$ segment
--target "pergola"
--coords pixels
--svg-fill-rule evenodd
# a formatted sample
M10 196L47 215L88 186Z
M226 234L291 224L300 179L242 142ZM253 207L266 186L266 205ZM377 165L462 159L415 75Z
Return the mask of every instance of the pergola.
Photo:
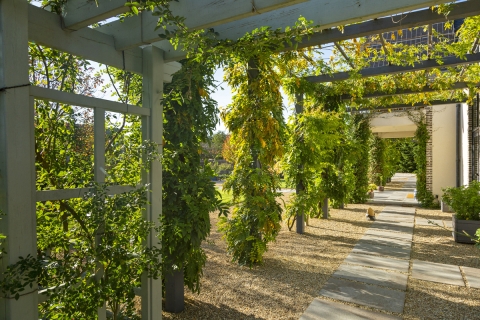
M7 236L5 247L6 254L2 260L2 270L22 257L36 254L36 201L56 200L82 197L89 189L77 189L46 191L35 191L34 99L39 99L60 102L94 109L95 181L101 183L106 179L102 168L105 162L105 135L105 111L111 111L142 116L143 140L150 140L162 146L162 105L163 83L171 80L171 75L180 68L176 62L186 57L181 49L175 50L169 42L161 38L155 29L158 18L149 12L126 18L124 22L114 21L93 30L90 25L128 11L124 0L94 1L80 0L67 0L62 17L21 0L0 0L0 210L3 214L0 231ZM367 0L261 0L241 1L182 0L170 3L174 14L185 18L186 24L191 29L214 28L221 38L235 40L257 27L269 26L274 29L292 26L301 15L321 26L317 32L300 44L298 48L321 45L395 30L446 21L444 16L433 12L428 7L449 2L442 0L405 0L389 1ZM28 41L141 75L143 79L143 107L130 105L32 86L29 82ZM47 297L34 286L25 290L18 300L11 297L2 297L0 301L0 319L38 319L37 305ZM142 319L161 319L162 281L144 278L139 294L142 298ZM162 211L162 170L160 162L154 162L149 173L143 176L143 181L150 184L149 204L146 219L157 223ZM435 68L439 66L436 61L425 61L413 66L389 66L367 69L359 73L365 77ZM472 1L457 4L449 15L448 20L480 14L480 3ZM349 79L349 72L307 77L310 82L328 82ZM443 66L449 66L480 62L480 53L471 53L466 60L451 57L445 58ZM411 11L399 24L388 16ZM109 189L111 195L127 191L129 186L116 186ZM106 319L105 308L99 308L99 319ZM335 27L348 24L342 32ZM152 234L147 245L156 242ZM457 83L458 89L464 88L464 84Z

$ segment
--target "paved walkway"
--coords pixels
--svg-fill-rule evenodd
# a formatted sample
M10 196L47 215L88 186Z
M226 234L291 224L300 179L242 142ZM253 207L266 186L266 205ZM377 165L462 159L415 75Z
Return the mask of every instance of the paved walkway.
M403 187L401 189L393 190L378 191L374 191L374 198L368 200L368 203L376 204L391 205L405 205L418 206L418 201L414 197L415 190L416 186L416 178L414 174L402 173L396 173L392 178L392 182L403 183Z
M410 257L415 219L415 207L395 206L386 206L371 226L337 270L321 289L318 298L314 299L300 319L305 320L312 320L327 319L331 320L368 319L401 319L404 307L408 277L423 280L476 288L480 288L480 269L447 265L416 260L410 261ZM399 203L403 205L407 201L404 197ZM369 306L369 310L354 306ZM420 219L417 224L429 223ZM396 317L381 311L395 313ZM408 193L409 191L402 190L397 192ZM393 195L392 199L401 197ZM351 303L348 305L341 302ZM411 178L407 177L409 183ZM412 186L406 185L408 189Z

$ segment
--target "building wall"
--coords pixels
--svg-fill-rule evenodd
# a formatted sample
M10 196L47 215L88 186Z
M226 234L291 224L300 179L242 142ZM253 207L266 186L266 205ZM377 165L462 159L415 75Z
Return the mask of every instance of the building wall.
M456 104L449 104L447 105L432 106L433 113L432 120L432 194L442 196L442 188L456 186L456 136Z
M461 168L462 168L460 185L468 185L471 180L471 163L470 159L471 149L471 122L469 119L469 106L466 104L462 104L461 111L461 139L462 143L461 154Z

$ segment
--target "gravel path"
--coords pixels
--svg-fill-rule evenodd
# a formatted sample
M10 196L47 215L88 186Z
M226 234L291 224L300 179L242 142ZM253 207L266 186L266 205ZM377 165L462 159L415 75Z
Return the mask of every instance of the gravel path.
M252 269L236 266L227 255L225 243L216 228L217 216L212 214L212 234L204 245L208 257L202 282L202 291L200 295L194 295L186 292L186 310L179 314L162 313L165 319L298 319L312 301L319 296L319 291L352 250L355 245L372 223L365 220L365 212L369 205L349 205L345 210L331 209L331 218L327 220L312 219L304 235L299 235L284 226L276 242L270 245L263 265ZM403 319L480 319L480 289L456 286L414 279L409 276L403 313ZM454 243L450 231L434 225L425 224L426 219L435 220L448 227L452 215L441 211L418 208L416 213L411 260L416 260L476 268L480 268L480 251L472 245ZM372 206L377 213L382 210L383 206ZM401 183L392 185L392 189L401 189ZM358 308L358 305L346 302L344 305ZM411 275L411 261L407 274ZM370 307L360 307L369 311Z
M212 234L204 245L208 257L202 282L202 291L200 295L186 294L186 307L184 312L177 314L163 313L164 319L298 319L314 298L318 296L319 290L340 265L372 222L365 221L365 212L369 205L349 205L345 210L331 209L331 218L327 220L312 219L303 236L290 231L284 226L275 243L270 245L263 265L252 269L238 266L231 262L225 251L225 243L216 229L217 216L212 214ZM372 206L378 213L383 207Z

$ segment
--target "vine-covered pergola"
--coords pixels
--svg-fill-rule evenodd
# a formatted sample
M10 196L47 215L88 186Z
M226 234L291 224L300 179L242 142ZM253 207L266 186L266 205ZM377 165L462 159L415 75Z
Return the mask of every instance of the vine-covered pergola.
M418 71L442 68L453 74L472 75L476 70L453 71L449 68L480 62L480 55L477 51L478 37L470 41L474 46L458 55L448 52L422 58L420 53L409 63L396 64L394 59L402 59L401 52L390 47L393 42L383 38L385 33L480 15L480 3L473 1L456 3L445 15L429 8L449 1L427 0L374 1L368 0L282 0L222 1L192 0L144 2L68 0L61 3L61 12L51 12L22 0L0 0L0 209L2 216L0 232L6 236L2 266L3 272L22 257L37 256L36 202L82 198L91 189L79 188L37 191L36 184L34 103L37 99L94 109L94 183L105 183L105 114L110 111L141 117L142 139L157 144L158 153L162 154L164 117L162 102L165 83L172 81L172 75L181 68L177 61L191 57L193 42L181 42L176 48L173 44L175 29L182 25L184 32L209 31L214 39L232 46L240 38L255 29L267 26L274 30L294 26L301 15L312 22L310 32L293 40L282 38L282 32L275 35L285 44L282 49L274 48L274 52L335 46L334 67L308 68L299 76L301 83L328 85L313 88L318 91L338 83L335 94L356 107L370 106L388 109L391 103L399 107L427 104L447 96L457 101L465 96L452 96L450 92L475 86L478 80L474 79L428 83L414 88L399 88L394 86L383 92L382 82L389 82L383 76L410 73L418 76ZM141 76L143 80L142 107L31 85L28 42L57 50ZM0 319L38 319L38 304L49 297L34 283L16 295L8 295L0 298ZM142 182L149 187L147 211L143 214L146 220L158 225L162 210L162 163L156 159L142 175ZM145 275L136 293L142 297L142 319L161 319L162 281ZM370 61L384 60L390 55L392 62L382 67L367 67L370 62L365 60L365 50L360 50L360 40L375 35L384 43L375 53L370 53ZM258 151L265 142L260 142L252 149L254 170L261 169L262 152ZM252 58L249 62L248 84L255 84L259 75L253 71L261 67ZM108 186L107 195L114 195L132 190L131 185ZM415 93L432 95L398 101L391 97ZM303 87L299 86L296 113L303 112ZM160 241L152 230L145 244L149 248ZM107 319L104 305L98 309L98 319ZM370 92L359 93L360 84L370 88ZM231 250L241 260L244 253ZM296 191L301 192L304 184L300 181ZM163 26L159 16L169 22ZM302 232L303 221L296 230ZM106 20L126 14L120 19ZM168 10L161 9L169 2ZM227 117L232 124L236 120ZM99 269L96 276L102 276ZM246 190L253 193L259 190Z

